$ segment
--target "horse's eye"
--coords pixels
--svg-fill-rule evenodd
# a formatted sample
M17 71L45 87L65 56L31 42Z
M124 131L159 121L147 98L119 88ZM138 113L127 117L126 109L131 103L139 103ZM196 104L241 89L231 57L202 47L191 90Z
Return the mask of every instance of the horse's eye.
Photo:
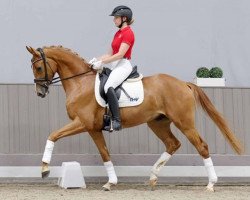
M37 70L37 72L42 72L42 67L40 66L36 68Z

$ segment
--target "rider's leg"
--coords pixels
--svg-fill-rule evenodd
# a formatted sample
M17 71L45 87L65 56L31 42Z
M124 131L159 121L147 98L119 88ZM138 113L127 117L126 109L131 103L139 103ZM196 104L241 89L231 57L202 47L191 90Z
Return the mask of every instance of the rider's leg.
M122 83L129 75L132 71L132 66L129 61L125 59L121 59L118 63L117 65L112 71L104 87L104 90L107 96L107 98L110 110L112 114L113 125L113 129L116 130L120 130L121 128L121 121L120 117L118 100L115 93L114 89Z
M120 112L119 111L118 99L117 98L113 87L109 87L107 94L106 94L108 102L109 107L112 114L112 118L113 128L115 130L120 130L121 128Z
M117 87L127 78L132 71L133 68L129 60L125 59L121 59L117 64L115 68L113 68L109 77L104 87L105 94L107 94L109 88L112 87L115 89Z

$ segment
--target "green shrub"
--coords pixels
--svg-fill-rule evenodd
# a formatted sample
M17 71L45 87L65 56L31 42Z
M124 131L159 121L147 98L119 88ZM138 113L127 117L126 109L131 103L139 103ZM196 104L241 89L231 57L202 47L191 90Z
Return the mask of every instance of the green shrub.
M196 72L196 76L199 78L209 78L210 74L209 69L205 67L201 67L199 68L198 68Z
M209 73L210 73L209 77L212 78L222 78L223 74L223 72L221 68L217 67L212 67L214 68L211 68Z

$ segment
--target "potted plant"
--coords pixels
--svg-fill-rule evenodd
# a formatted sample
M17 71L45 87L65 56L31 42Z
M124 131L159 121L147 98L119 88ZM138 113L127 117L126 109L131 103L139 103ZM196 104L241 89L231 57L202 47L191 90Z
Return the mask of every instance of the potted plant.
M196 78L194 79L194 83L199 86L205 86L218 87L225 86L225 78L223 77L223 73L222 69L218 67L214 67L209 70L209 69L205 67L201 67L197 69L196 74Z
M222 78L223 76L223 72L221 68L217 67L214 67L210 69L209 73L209 77L212 78Z
M210 76L210 70L208 68L204 67L202 67L198 68L198 70L196 72L196 76L199 78L209 78Z

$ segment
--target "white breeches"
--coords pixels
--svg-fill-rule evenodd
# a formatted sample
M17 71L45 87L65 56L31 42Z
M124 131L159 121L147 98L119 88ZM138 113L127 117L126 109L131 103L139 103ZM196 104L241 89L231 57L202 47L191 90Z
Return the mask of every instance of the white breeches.
M120 85L129 75L132 71L133 68L129 60L125 59L120 59L120 60L112 62L111 64L112 68L112 71L104 87L104 90L106 94L108 90L111 87L115 88L114 89Z

